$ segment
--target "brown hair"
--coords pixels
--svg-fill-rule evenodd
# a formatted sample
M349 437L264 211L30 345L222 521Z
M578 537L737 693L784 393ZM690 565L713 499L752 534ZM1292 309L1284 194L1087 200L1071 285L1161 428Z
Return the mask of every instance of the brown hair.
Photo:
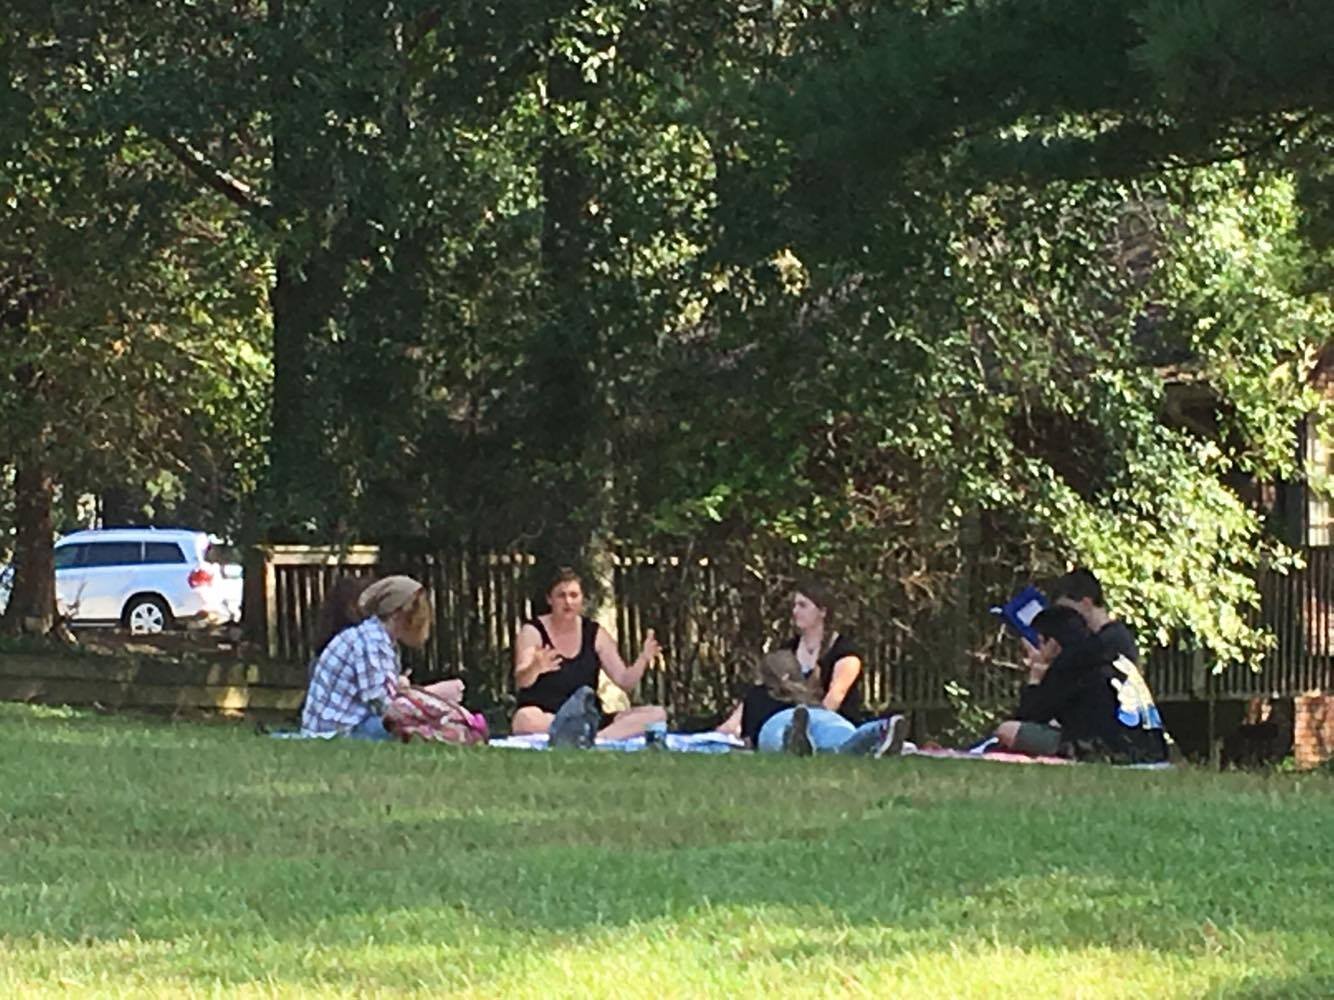
M322 652L334 636L346 628L359 624L365 617L359 606L359 599L362 593L371 583L371 579L345 576L335 579L327 591L319 609L314 634L314 647L316 655Z
M837 631L834 627L835 609L837 602L833 589L823 581L813 576L799 577L794 584L794 591L802 595L825 612L824 630L817 658L823 658L832 646Z
M1087 597L1096 607L1105 608L1106 604L1102 586L1093 572L1083 567L1078 567L1055 580L1048 595L1054 601L1064 598L1077 602Z
M423 587L411 600L408 604L394 613L395 616L402 616L398 634L399 641L408 646L419 649L423 647L429 637L433 618L432 607L429 597Z
M809 678L804 675L796 655L790 650L783 649L769 652L761 659L756 672L756 681L776 700L795 705L808 705L817 703L821 696L812 686L812 680L818 681L819 674L815 671Z
M555 589L562 584L572 582L580 585L582 591L582 579L575 569L569 566L561 566L556 570L554 575L547 587L545 593L549 595Z
M809 599L812 603L826 612L826 622L831 623L835 612L837 601L832 588L816 577L800 577L794 582L793 590Z

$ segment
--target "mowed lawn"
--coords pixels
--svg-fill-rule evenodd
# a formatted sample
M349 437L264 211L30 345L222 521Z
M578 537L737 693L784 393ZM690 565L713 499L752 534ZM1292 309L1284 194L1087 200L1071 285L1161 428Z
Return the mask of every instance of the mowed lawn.
M1278 997L1334 995L1334 780L1326 776L1158 773L959 762L543 753L289 742L258 738L239 727L112 718L0 705L0 994L562 996L1175 996Z

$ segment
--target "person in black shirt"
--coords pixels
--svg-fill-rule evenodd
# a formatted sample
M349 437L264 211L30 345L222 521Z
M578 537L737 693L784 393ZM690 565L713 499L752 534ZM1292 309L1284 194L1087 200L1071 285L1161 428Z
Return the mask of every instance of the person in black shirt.
M839 714L854 725L861 721L862 702L861 679L863 666L860 653L854 641L833 627L834 599L831 590L820 581L809 578L798 582L793 594L791 617L796 634L779 646L795 654L803 672L818 692L818 706ZM727 719L717 727L719 731L739 736L741 731L743 704L739 702Z
M1135 664L1111 651L1101 637L1091 633L1083 617L1073 608L1055 605L1039 613L1032 622L1041 639L1014 717L997 727L996 738L1005 749L1036 756L1056 755L1121 763L1159 763L1167 760L1166 737L1153 699Z
M1138 666L1141 660L1136 641L1130 629L1122 622L1112 618L1107 608L1101 583L1089 569L1079 567L1057 579L1049 592L1053 604L1073 608L1081 615L1088 627L1113 654L1123 656Z
M741 704L741 733L751 747L761 751L784 752L807 756L820 751L880 757L900 753L907 722L900 716L874 720L856 727L842 715L822 706L817 674L805 674L794 652L784 648L769 652L761 659L755 684L748 690Z
M652 630L647 632L641 654L631 666L625 664L611 635L594 621L583 616L583 591L580 577L569 567L562 567L548 590L550 612L524 622L515 643L514 670L518 707L511 724L514 734L546 733L563 704L587 687L596 693L600 672L604 670L614 684L630 694L660 650ZM597 736L608 739L624 739L642 734L650 724L667 720L665 710L658 706L637 706L615 713L605 712L592 694Z

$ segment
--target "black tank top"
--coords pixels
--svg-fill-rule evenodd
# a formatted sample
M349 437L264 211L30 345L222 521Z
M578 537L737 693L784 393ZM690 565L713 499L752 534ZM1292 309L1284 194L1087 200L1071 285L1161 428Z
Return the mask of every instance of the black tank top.
M581 643L578 653L572 658L562 657L559 669L540 675L532 685L516 692L518 706L534 706L554 714L569 696L582 686L588 686L596 692L598 687L600 664L595 647L598 629L597 621L581 617ZM540 618L535 617L524 623L534 626L539 634L543 648L554 648L554 644Z

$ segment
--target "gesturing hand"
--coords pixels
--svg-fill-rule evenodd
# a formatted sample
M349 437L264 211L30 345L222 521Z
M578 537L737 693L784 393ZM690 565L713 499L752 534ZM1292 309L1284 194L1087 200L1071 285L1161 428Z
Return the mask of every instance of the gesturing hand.
M553 647L535 647L532 662L539 675L555 671L560 669L562 657Z
M661 654L661 647L655 636L654 629L649 629L646 633L642 650L640 656L640 660L646 665L650 663Z

